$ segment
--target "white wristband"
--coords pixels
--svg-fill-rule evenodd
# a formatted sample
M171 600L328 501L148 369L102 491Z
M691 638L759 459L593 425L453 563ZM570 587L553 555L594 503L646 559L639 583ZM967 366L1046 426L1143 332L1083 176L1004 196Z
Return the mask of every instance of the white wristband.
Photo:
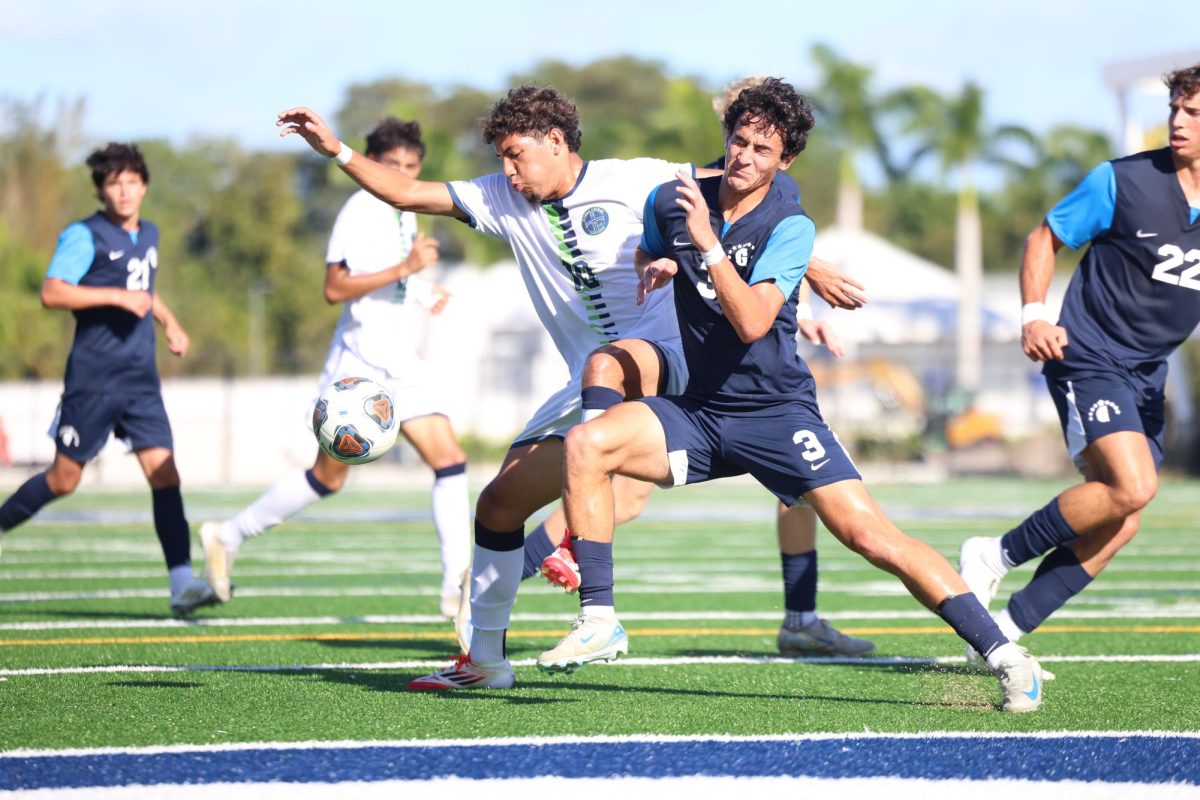
M339 142L340 146L340 151L332 158L341 166L347 165L354 155L354 150L343 142Z
M796 309L796 317L798 321L814 320L812 305L808 303L798 303Z
M711 249L701 253L703 263L707 266L713 266L725 259L726 255L719 242Z
M1054 320L1051 317L1046 306L1043 302L1033 302L1023 305L1021 315L1021 325L1023 327L1031 322L1040 320L1048 322L1053 324Z

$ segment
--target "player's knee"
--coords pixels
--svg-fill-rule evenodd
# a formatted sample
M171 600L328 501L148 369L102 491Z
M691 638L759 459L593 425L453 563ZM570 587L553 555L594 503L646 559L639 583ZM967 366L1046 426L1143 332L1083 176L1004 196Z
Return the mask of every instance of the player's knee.
M73 493L77 488L81 480L82 470L52 470L46 474L47 485L56 497L61 497Z
M1158 484L1157 475L1153 472L1143 475L1136 475L1122 481L1112 488L1111 495L1116 514L1122 517L1128 517L1137 513L1146 507L1157 493Z
M625 390L625 371L621 362L622 358L628 359L628 354L610 345L599 348L588 356L583 373L583 385L588 386L598 386L623 391Z
M566 435L564 445L564 462L571 471L582 469L586 471L595 470L609 471L604 462L611 449L609 439L605 432L605 426L598 424L583 424L574 426Z
M524 495L518 491L505 488L499 480L493 480L480 493L476 506L476 518L479 523L492 530L505 531L521 527L535 509L527 509L520 499Z

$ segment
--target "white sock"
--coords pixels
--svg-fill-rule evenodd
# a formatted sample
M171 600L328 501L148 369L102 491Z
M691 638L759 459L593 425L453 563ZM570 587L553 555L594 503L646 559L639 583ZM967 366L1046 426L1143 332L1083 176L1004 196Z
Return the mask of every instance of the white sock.
M995 620L1001 632L1012 642L1017 642L1024 633L1016 624L1011 617L1007 607L995 616Z
M470 655L473 662L481 664L493 664L505 660L504 648L505 630L483 630L475 628L472 634L470 648Z
M1019 658L1020 654L1015 643L1010 641L1010 642L993 649L986 659L986 663L991 670L995 671L1002 661Z
M178 595L193 580L193 575L190 563L176 566L169 569L169 579L172 596Z
M248 507L224 524L220 536L221 540L231 552L236 552L244 540L257 535L279 524L322 498L310 485L304 469L287 474L278 480Z
M986 566L1001 577L1005 576L1012 567L1005 559L1003 553L1003 549L1001 545L1002 537L995 537L993 538L988 538L986 546L983 548L981 556Z
M480 630L493 631L503 631L509 627L511 609L520 584L523 565L523 548L507 551L494 551L475 545L472 570L471 603L472 624L477 634Z
M817 615L815 611L799 611L785 610L785 619L782 626L790 630L797 631L811 624L817 619Z
M587 606L581 610L581 614L585 617L595 618L613 622L616 618L614 606Z
M457 593L462 573L469 567L471 551L470 513L467 474L464 472L435 479L431 492L433 522L439 538L443 571L442 594Z

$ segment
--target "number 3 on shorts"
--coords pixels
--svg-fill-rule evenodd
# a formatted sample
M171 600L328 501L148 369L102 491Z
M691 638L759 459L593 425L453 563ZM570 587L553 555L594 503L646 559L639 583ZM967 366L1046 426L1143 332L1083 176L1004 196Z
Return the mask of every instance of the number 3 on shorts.
M804 451L801 454L804 459L809 462L814 462L824 457L826 451L811 431L807 430L799 430L793 436L793 443L804 447Z

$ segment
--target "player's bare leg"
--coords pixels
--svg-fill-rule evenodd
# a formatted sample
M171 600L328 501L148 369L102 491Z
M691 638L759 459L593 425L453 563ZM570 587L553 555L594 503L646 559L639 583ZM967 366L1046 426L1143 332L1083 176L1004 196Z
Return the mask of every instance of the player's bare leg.
M666 453L666 438L661 424L649 407L641 403L623 403L588 423L575 427L568 433L565 446L563 500L576 558L580 565L582 580L579 589L581 611L570 632L553 648L539 655L538 666L546 672L570 672L591 661L609 661L628 651L628 637L616 617L613 598L612 536L615 522L613 489L610 475L617 473L644 481L660 483L670 481L670 468Z
M1026 711L1035 709L1041 705L1043 676L1040 665L1021 648L1006 638L948 561L930 546L901 532L880 508L860 480L845 480L812 490L804 495L828 529L847 547L863 556L873 565L898 577L916 599L947 622L959 636L984 657L988 666L1001 684L1004 710Z

